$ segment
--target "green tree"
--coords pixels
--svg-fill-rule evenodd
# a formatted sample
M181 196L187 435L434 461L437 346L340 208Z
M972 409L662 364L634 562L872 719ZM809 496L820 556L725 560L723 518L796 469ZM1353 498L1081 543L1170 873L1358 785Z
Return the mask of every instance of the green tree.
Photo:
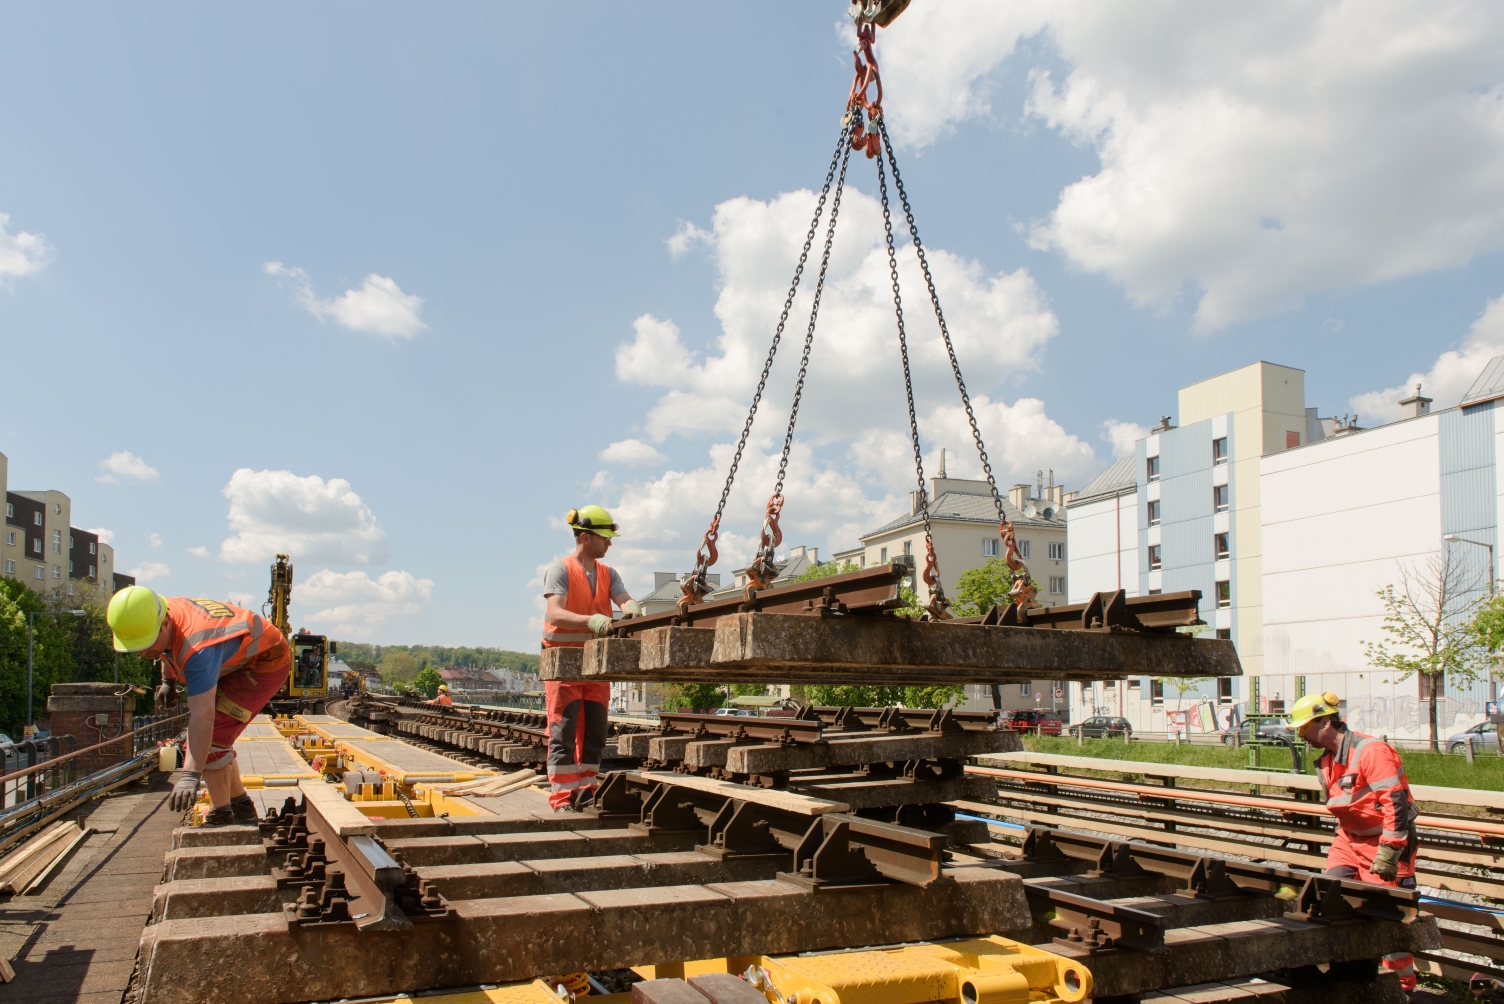
M768 689L768 685L764 684L738 683L731 685L731 696L735 697L748 696L758 697L767 696Z
M430 667L423 667L414 677L411 682L412 687L430 699L435 697L443 680L437 671Z
M964 687L960 685L937 685L933 686L907 686L903 688L903 705L912 708L941 708L964 699Z
M46 703L52 683L73 681L72 637L57 617L45 616L48 606L42 597L17 580L0 577L0 721L10 726L13 731L12 738L19 738L20 726L25 722L27 699L27 614L34 613L34 645L33 710L34 718L46 718Z
M804 699L813 704L821 706L882 707L897 705L913 708L940 708L964 696L964 687L952 685L928 686L901 686L819 685L806 685Z
M669 686L664 697L663 710L676 711L686 709L708 709L721 706L727 698L727 691L721 686L709 683L689 683Z
M982 566L967 569L961 573L957 583L955 612L957 616L975 616L984 614L995 604L1009 602L1008 598L1016 578L1016 573L1010 569L1003 558L993 557L986 560ZM1034 585L1037 591L1040 585L1035 581Z
M859 567L850 561L838 563L831 561L813 565L797 576L792 580L796 582L810 581L834 575L860 571Z
M1478 576L1469 573L1455 548L1447 548L1430 559L1423 570L1400 564L1401 584L1391 584L1376 592L1386 612L1380 629L1387 636L1376 643L1363 642L1370 664L1393 672L1397 683L1417 674L1422 680L1421 696L1429 705L1429 743L1432 751L1439 751L1437 699L1447 677L1460 684L1471 684L1486 675L1492 659L1485 639L1494 615L1490 611L1480 628L1477 618L1480 605L1471 595L1483 585Z
M411 682L419 670L418 660L409 652L388 649L384 654L378 667L378 671L384 682L394 686L400 682Z

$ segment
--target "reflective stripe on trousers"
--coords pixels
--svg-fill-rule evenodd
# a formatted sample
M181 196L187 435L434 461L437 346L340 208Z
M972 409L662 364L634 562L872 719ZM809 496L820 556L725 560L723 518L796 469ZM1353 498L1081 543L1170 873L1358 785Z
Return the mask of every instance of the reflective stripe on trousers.
M1398 974L1401 986L1407 992L1415 990L1417 985L1413 954L1406 952L1384 955L1381 960L1381 968Z

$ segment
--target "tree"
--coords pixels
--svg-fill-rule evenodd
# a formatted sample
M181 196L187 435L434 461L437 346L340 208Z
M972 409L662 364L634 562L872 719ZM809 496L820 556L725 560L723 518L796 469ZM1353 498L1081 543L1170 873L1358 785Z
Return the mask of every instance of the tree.
M664 710L673 711L684 709L707 709L721 706L726 699L727 693L723 687L709 683L688 683L670 687L665 695L663 706Z
M1483 585L1478 574L1469 572L1454 548L1446 548L1429 559L1422 570L1412 565L1399 565L1401 581L1398 587L1392 583L1376 593L1386 612L1380 629L1387 637L1375 643L1363 642L1371 665L1394 672L1396 683L1416 674L1421 680L1421 698L1429 704L1429 739L1431 751L1439 751L1437 702L1448 676L1462 684L1473 684L1487 673L1491 658L1474 616L1480 604L1473 596ZM1491 613L1484 624L1493 623Z
M931 686L912 686L806 685L805 698L812 704L824 706L881 707L896 705L914 708L940 708L964 696L964 687L951 685Z
M813 565L791 580L797 582L809 581L834 575L860 571L859 567L850 561L839 563L832 561Z
M994 605L1000 602L1006 603L1016 578L1016 574L1001 557L987 558L983 566L966 569L962 572L957 582L957 604L954 612L959 616L973 616L984 614ZM1033 583L1038 590L1038 582Z
M397 650L389 650L382 657L378 670L384 682L394 685L399 682L411 682L420 669L417 659L408 652Z
M430 699L435 697L443 681L441 675L434 669L426 666L416 674L411 682L413 688L420 692Z

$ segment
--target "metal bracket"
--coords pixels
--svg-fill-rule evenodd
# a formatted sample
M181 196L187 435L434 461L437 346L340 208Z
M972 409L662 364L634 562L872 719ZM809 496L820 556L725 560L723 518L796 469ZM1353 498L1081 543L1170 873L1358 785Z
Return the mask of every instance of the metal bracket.
M1053 938L1055 943L1084 949L1090 954L1113 948L1125 948L1143 951L1153 951L1163 947L1166 922L1163 918L1143 911L1063 891L1036 886L1026 882L1025 891L1034 906L1043 907L1042 912L1050 925L1068 931L1067 935Z
M805 834L794 853L795 872L779 874L780 878L813 888L850 887L880 884L889 879L924 888L941 879L941 859L948 838L944 835L852 816L829 814L816 818Z

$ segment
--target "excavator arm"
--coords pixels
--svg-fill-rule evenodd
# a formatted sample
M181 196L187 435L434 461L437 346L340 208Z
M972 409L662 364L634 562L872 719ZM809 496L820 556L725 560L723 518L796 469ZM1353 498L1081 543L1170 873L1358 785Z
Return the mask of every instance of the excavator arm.
M277 554L271 570L271 584L267 601L263 606L263 614L286 636L291 636L288 610L294 570L288 554Z

